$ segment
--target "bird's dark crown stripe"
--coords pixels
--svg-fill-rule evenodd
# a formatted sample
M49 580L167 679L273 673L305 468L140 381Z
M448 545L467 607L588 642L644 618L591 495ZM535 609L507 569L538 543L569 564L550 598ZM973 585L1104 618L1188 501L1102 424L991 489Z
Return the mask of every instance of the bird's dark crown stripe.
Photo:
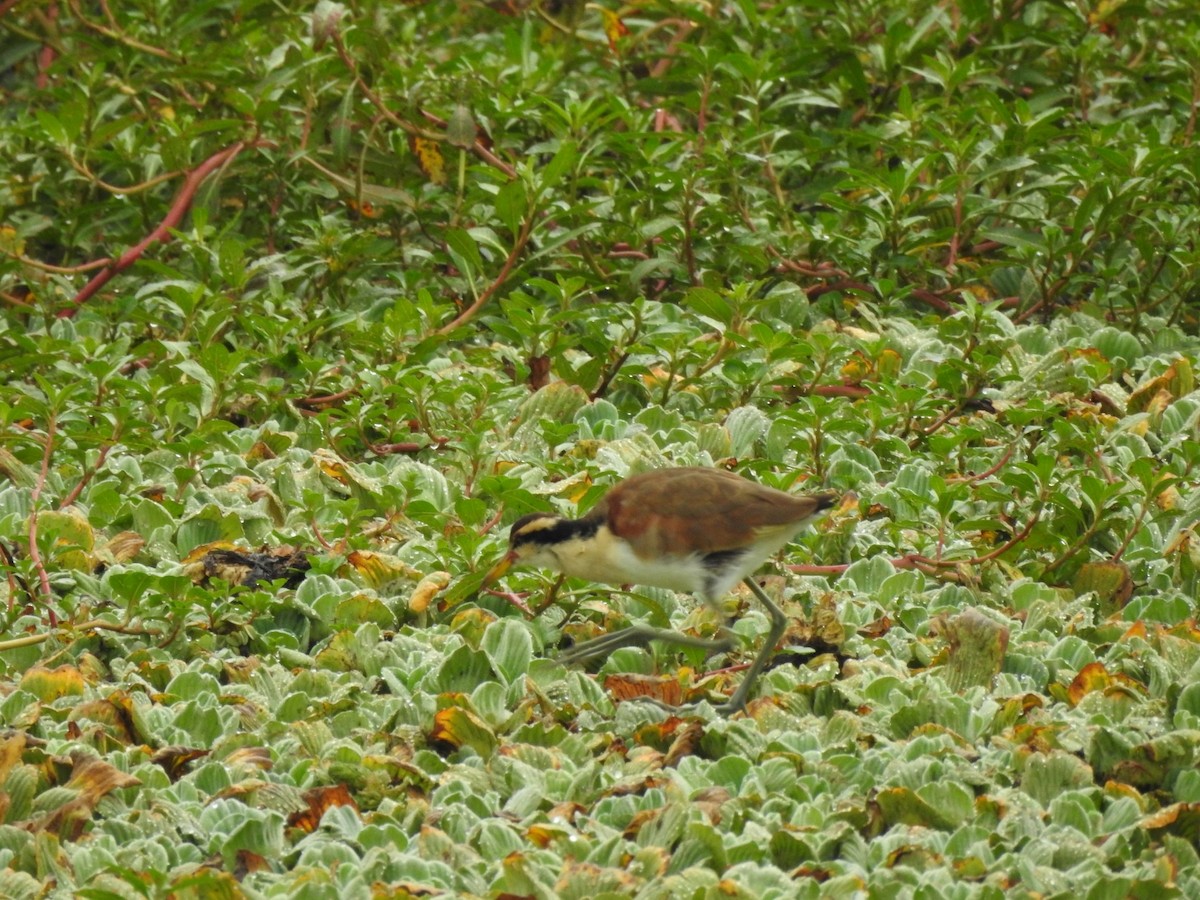
M514 542L520 544L536 544L546 546L558 545L573 538L586 539L593 537L598 531L602 523L600 519L583 518L575 520L569 519L558 519L547 525L514 535Z

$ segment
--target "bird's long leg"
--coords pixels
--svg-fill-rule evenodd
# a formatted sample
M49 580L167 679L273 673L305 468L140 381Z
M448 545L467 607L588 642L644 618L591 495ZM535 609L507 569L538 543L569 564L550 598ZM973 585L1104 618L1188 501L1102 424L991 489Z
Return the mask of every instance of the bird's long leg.
M581 643L560 654L559 660L566 664L572 664L603 656L607 656L618 649L626 647L644 647L653 640L680 646L699 648L714 652L723 652L731 649L735 642L732 636L723 628L724 636L715 640L693 637L674 631L642 625L634 625Z
M785 613L775 604L752 578L746 577L743 581L755 595L765 608L771 618L771 626L765 644L746 672L742 682L728 701L717 706L718 712L727 715L744 708L749 694L755 681L765 666L786 629L787 621Z
M577 644L559 656L559 660L566 664L572 664L607 655L622 647L644 647L652 641L661 641L679 646L694 647L716 652L725 652L737 643L728 628L722 627L723 637L713 640L693 637L674 631L641 625L636 625ZM787 623L786 615L752 578L748 577L743 580L766 610L772 622L764 646L748 668L741 683L730 699L716 707L718 712L727 715L743 709L756 680L765 667L786 629Z

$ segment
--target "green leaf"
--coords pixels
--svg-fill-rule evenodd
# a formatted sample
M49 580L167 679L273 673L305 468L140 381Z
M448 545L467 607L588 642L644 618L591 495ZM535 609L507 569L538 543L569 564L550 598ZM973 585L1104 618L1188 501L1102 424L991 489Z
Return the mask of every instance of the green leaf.
M476 241L467 230L460 228L447 228L444 234L446 243L457 266L469 277L478 277L483 273L484 265Z
M511 618L502 618L489 625L482 638L481 648L488 656L497 674L510 684L526 674L533 655L533 643L527 626L519 620Z

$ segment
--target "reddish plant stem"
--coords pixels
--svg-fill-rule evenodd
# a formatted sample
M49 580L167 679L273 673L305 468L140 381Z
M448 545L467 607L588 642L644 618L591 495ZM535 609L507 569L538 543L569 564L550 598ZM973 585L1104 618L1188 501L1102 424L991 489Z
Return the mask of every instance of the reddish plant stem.
M39 90L45 90L49 85L49 70L57 57L56 49L48 43L43 45L38 54L37 74L35 84ZM58 7L56 3L51 3L46 10L45 17L47 27L52 29L58 16Z
M1013 442L997 462L993 466L981 473L970 476L965 480L972 482L979 481L989 477L999 471L1011 458L1016 448L1016 442Z
M661 78L665 76L673 63L680 47L684 45L697 26L691 22L683 19L663 20L660 25L676 24L677 28L675 32L668 41L664 54L651 68L650 75L654 78Z
M56 418L52 415L49 419L39 474L30 498L30 513L28 529L29 555L38 577L39 592L46 607L50 627L57 627L57 617L51 605L53 596L48 574L40 554L37 540L38 506L46 482L56 434Z
M1022 531L999 547L983 555L967 559L936 559L913 553L889 560L890 564L897 569L917 569L931 573L941 569L953 568L962 565L978 565L991 561L1026 539L1040 518L1040 512L1035 512L1031 517ZM796 564L785 566L789 572L804 575L834 575L843 574L851 564L819 565Z
M310 518L310 525L317 543L327 551L334 552L334 547L323 535L317 523L315 518Z
M336 393L327 395L322 395L299 398L293 402L298 406L310 409L315 409L323 408L338 403L354 395L357 391L357 387L352 387Z
M1143 502L1138 515L1133 525L1128 532L1117 550L1111 558L1112 563L1119 562L1128 548L1133 539L1142 526L1142 524L1149 511L1150 505L1150 499L1148 496Z
M335 34L332 39L340 59L353 76L357 85L364 95L380 112L386 120L409 135L439 142L445 139L445 135L423 129L404 119L389 109L359 74L357 64L345 46L339 34ZM515 179L517 174L514 168L500 159L477 138L469 148L476 156L501 171L511 179ZM444 129L446 123L438 119ZM430 119L431 114L421 113Z
M942 313L949 314L955 311L955 307L938 294L934 292L922 289L917 289L912 291L910 296L927 304Z
M188 174L165 217L156 228L139 243L125 252L118 260L96 274L72 300L73 308L60 313L61 317L72 317L81 305L89 299L117 274L130 267L155 242L167 242L170 238L170 230L177 226L189 208L198 188L205 178L215 170L231 161L246 145L240 141L211 156Z
M12 259L17 260L23 264L35 269L56 274L72 275L84 273L110 265L112 261L109 257L76 266L65 267L57 266L24 256L12 253L0 247L0 254Z
M472 319L506 281L515 266L531 236L535 215L531 212L527 216L509 254L493 282L481 293L472 305L462 311L454 320L435 331L436 335L446 335Z
M869 388L861 385L851 385L842 384L838 385L813 385L807 393L811 395L831 397L841 397L857 399L869 396L873 393Z
M536 617L537 613L528 606L520 594L487 588L483 593L503 599L531 619Z
M489 533L502 519L504 511L504 509L502 505L489 520L481 527L479 532L481 535Z
M104 464L109 453L112 449L113 444L106 444L101 447L95 464L86 471L76 485L59 503L59 509L63 509L74 504L86 486Z
M442 437L434 439L429 445L418 442L399 442L379 444L368 444L369 449L378 455L389 455L399 453L416 453L431 447L439 448L447 442L447 438Z

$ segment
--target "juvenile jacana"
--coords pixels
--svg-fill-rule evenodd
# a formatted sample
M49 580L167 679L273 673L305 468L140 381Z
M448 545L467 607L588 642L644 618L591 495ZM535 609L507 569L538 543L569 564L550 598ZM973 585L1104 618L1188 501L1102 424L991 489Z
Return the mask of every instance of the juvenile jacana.
M710 468L686 467L663 469L628 478L610 490L585 517L572 520L548 513L532 513L517 520L510 529L510 547L505 557L488 573L485 584L496 581L513 565L539 566L601 583L656 586L696 594L711 606L742 579L770 614L771 626L764 648L753 661L737 691L718 709L727 713L743 708L752 686L786 628L786 616L749 575L791 540L801 527L835 502L835 494L795 495L757 484L731 472ZM562 655L563 662L573 663L607 655L620 647L641 646L656 640L718 652L729 650L735 642L726 622L718 640L708 640L639 624L581 643Z

